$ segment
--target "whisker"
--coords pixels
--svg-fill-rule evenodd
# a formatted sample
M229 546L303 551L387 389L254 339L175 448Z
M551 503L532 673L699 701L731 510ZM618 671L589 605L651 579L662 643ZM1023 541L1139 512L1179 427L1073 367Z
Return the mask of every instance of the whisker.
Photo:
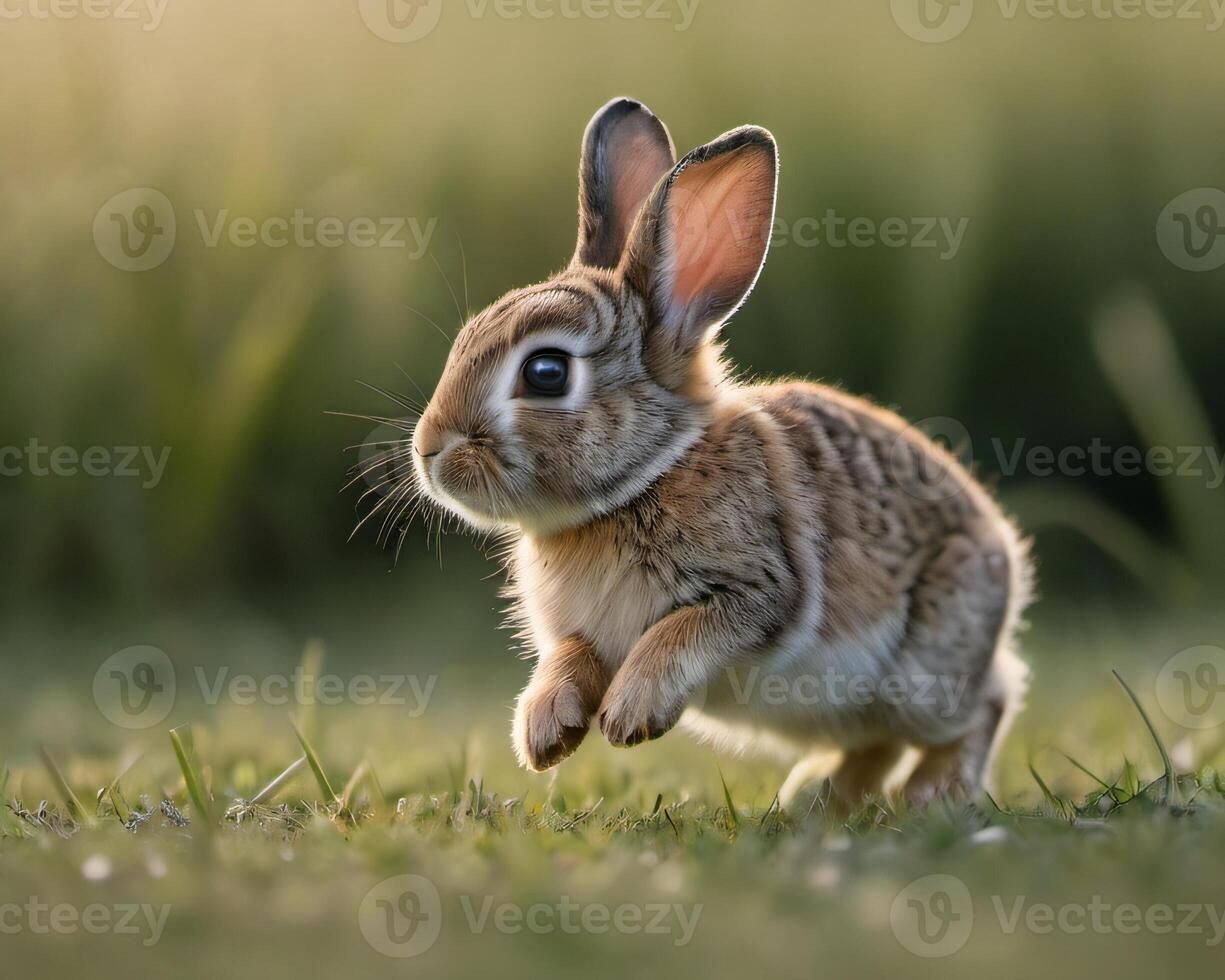
M428 405L429 399L425 392L415 380L399 363L393 362L394 365L409 382L421 397L421 404Z
M405 513L415 506L415 501L410 499L405 501L401 506L393 519L389 521L386 533L383 536L383 547L386 548L391 542L393 532L399 531L396 535L397 543L392 562L398 560L402 540L409 523L402 523Z
M403 544L412 525L417 516L422 510L430 505L430 501L423 495L419 495L412 508L402 524L399 532L395 557L397 563Z
M371 391L386 397L395 404L400 406L419 416L424 410L424 406L417 404L407 397L378 386L357 379L356 383Z
M382 497L371 510L361 517L351 532L347 540L352 541L360 531L364 525L384 507L387 505L388 497Z
M371 461L367 464L353 467L348 470L346 475L352 475L348 482L342 487L340 492L346 491L359 481L367 478L385 469L389 480L397 480L407 477L411 472L411 467L402 461L407 460L407 456L395 456L385 459Z
M415 495L421 491L414 481L404 481L398 489L388 496L394 501L389 507L385 518L377 536L376 541L384 548L389 541L389 531L393 527L399 513L403 512L412 501Z
M399 445L407 446L411 444L410 439L398 438L397 439L377 440L346 446L341 451L348 452L380 446Z
M471 305L469 296L468 269L466 257L466 252L462 241L462 237L457 229L456 235L461 255L461 259L463 275L465 320L469 319L471 314Z
M423 319L437 330L442 337L446 340L448 346L454 342L454 335L449 334L430 317L414 307L406 304L406 308Z
M390 426L404 432L412 433L412 426L405 420L386 417L333 411L325 411L325 415L348 418Z
M442 277L453 300L460 323L461 327L465 321L465 316L460 306L458 298L446 274L437 258L431 252L430 257Z
M367 488L359 497L354 506L359 508L363 502L370 494L375 493L387 486L398 484L407 477L394 473L384 480ZM363 474L355 478L347 485L345 489L351 487Z

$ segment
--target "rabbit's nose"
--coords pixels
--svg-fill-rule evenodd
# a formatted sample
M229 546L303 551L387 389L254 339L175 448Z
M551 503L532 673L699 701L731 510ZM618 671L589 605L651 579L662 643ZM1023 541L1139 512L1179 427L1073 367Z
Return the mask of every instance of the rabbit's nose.
M423 423L417 427L413 437L413 449L423 459L429 460L439 455L461 438L458 434L441 427Z

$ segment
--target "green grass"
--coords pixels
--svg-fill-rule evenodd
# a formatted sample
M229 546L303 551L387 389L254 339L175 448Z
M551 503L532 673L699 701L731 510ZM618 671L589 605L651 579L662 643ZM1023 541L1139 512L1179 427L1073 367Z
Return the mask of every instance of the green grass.
M398 975L408 968L430 976L525 975L576 969L597 977L669 969L729 976L755 972L848 975L968 976L1007 963L1010 976L1044 969L1147 977L1173 961L1186 974L1216 970L1220 955L1207 911L1197 920L1206 933L1044 931L1041 905L1172 907L1202 903L1225 912L1219 869L1225 859L1225 785L1210 764L1220 758L1220 734L1179 732L1153 705L1150 667L1124 656L1127 691L1089 661L1072 663L1041 639L1033 703L999 759L997 791L971 804L937 803L923 812L876 802L845 819L828 812L816 792L791 814L780 810L774 795L786 769L777 764L718 756L677 734L635 751L614 751L593 736L559 772L537 778L514 769L506 741L506 708L475 687L459 713L437 709L416 720L355 706L319 707L308 739L299 719L268 707L206 710L186 727L132 733L85 729L80 746L60 745L0 776L0 902L166 906L164 930L134 935L18 932L0 940L12 969L123 975ZM889 917L910 883L931 874L952 875L967 888L974 924L965 946L941 959L916 956L898 940ZM400 874L424 876L441 895L441 936L419 959L388 959L366 941L372 887ZM537 933L514 924L532 906L567 904L647 917L671 908L660 934L587 926ZM1037 907L1036 925L1009 927L1014 910Z

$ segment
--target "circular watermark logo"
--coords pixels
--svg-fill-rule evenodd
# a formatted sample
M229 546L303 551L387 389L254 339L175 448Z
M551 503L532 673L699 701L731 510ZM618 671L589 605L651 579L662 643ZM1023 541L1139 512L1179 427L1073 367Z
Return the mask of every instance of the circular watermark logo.
M1199 188L1182 194L1169 203L1159 216L1156 230L1159 247L1168 260L1177 267L1193 272L1213 271L1225 266L1225 191L1215 188Z
M441 897L435 885L427 878L417 875L399 875L384 880L369 890L361 902L358 913L359 928L369 945L383 955L395 958L411 958L427 952L437 941L442 927Z
M891 929L899 943L910 952L925 958L938 958L953 955L964 947L972 932L974 916L973 903L967 886L958 878L945 874L933 874L915 880L899 893L892 904L890 912Z
M973 14L973 0L890 0L893 19L900 29L913 39L926 43L941 43L954 39L963 33L970 24Z
M964 488L961 476L938 455L932 454L924 444L928 441L935 442L955 457L966 469L973 463L972 442L969 431L959 420L949 417L930 417L909 425L896 436L890 448L887 464L894 484L911 496L931 502L946 500L962 492Z
M121 650L107 658L97 670L93 683L93 698L100 712L113 724L126 729L144 729L162 723L172 711L176 694L176 678L173 664L163 650L150 646L133 646Z
M370 31L380 39L394 43L411 43L425 38L436 29L441 19L443 0L357 0L361 16Z
M411 420L405 420L404 426L383 423L370 431L358 449L358 459L354 472L366 486L366 493L375 498L403 492L406 481L415 481L415 475L411 437Z
M109 263L122 271L141 272L156 268L165 262L173 250L177 234L175 211L168 197L154 188L142 187L127 190L113 196L98 209L93 222L93 237L97 251Z
M1211 729L1225 724L1225 650L1218 647L1205 645L1185 649L1168 660L1159 673L1156 684L1157 701L1168 718L1177 724L1190 729Z

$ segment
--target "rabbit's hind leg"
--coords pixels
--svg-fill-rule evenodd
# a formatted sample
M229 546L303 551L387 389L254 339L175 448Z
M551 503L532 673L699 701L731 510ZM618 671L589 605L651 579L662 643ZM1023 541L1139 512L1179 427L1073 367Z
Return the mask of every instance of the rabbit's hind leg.
M797 800L803 792L814 784L827 779L840 763L840 755L837 750L821 750L810 753L798 760L790 771L778 793L779 805L782 810L792 810Z
M1006 706L1002 701L992 698L981 702L973 727L961 738L951 744L923 747L920 760L905 784L903 795L911 805L924 806L936 797L945 795L959 799L971 798L982 786L993 748L1001 738Z
M984 785L995 751L1002 742L1016 714L1021 708L1028 687L1029 669L1012 648L1010 637L1005 637L995 654L983 699L979 702L971 727L961 738L949 744L924 747L921 759L905 784L904 795L912 803L923 804L942 793L965 797L974 795Z
M878 744L846 752L840 765L831 778L832 789L840 801L850 811L856 810L870 799L884 797L887 779L898 765L907 746L899 741L886 741Z

